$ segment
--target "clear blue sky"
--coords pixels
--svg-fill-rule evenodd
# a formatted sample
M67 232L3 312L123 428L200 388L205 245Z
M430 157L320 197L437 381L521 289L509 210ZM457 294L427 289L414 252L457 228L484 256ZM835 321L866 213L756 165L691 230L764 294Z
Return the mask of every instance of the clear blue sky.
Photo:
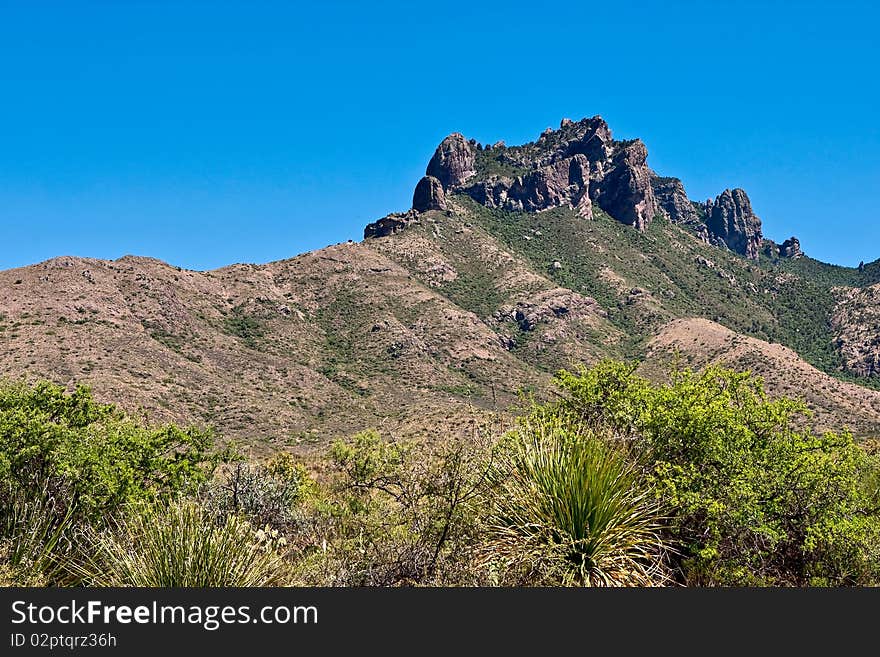
M439 140L458 130L483 142L525 143L564 117L605 116L617 138L642 137L656 171L682 178L691 198L704 199L734 185L746 188L770 238L779 241L795 233L810 256L850 266L880 257L880 10L868 2L553 2L318 3L274 2L0 1L0 268L19 266L62 254L115 258L128 253L154 256L184 267L205 269L235 262L265 262L349 239L360 239L366 222L409 207L412 190Z

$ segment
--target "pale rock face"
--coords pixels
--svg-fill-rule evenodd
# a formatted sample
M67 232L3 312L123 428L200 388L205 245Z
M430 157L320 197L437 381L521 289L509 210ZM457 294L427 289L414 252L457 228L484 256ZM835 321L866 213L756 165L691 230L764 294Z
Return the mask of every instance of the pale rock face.
M614 142L608 124L600 116L578 122L565 124L555 136L547 135L544 139L555 144L546 160L567 163L569 168L569 187L567 196L555 205L567 204L577 209L584 217L591 217L593 203L597 204L617 220L643 230L650 222L657 210L650 183L651 173L647 166L647 150L642 142Z
M677 178L663 178L656 175L652 180L652 187L659 210L669 218L671 222L690 228L702 241L709 242L708 229L701 219L694 205L688 198L681 180Z
M427 167L426 174L439 180L444 189L457 188L475 173L475 147L466 140L464 136L459 133L453 133L445 138L437 148Z
M793 236L781 243L779 250L780 256L786 258L800 258L805 255L801 249L799 239Z
M640 140L627 143L619 148L612 158L610 170L603 178L597 203L618 221L635 227L640 230L644 230L652 220L658 209L651 184L652 175L646 163L648 150Z
M487 207L521 211L536 212L556 207L569 206L588 219L593 217L593 204L600 199L599 205L620 221L644 230L658 210L651 185L652 174L646 164L647 150L641 142L614 142L606 122L599 116L577 122L564 120L557 131L546 129L528 152L498 144L492 148L493 152L503 151L498 157L504 162L525 171L521 176L494 175L462 187L462 191ZM451 135L442 142L429 167L429 173L443 170L438 163L463 160L461 156L451 156L450 152L462 150L467 143L461 136Z
M710 241L719 245L723 244L733 251L752 259L757 259L761 243L763 238L760 219L753 213L749 198L744 190L738 188L733 190L727 189L713 201L706 201L706 223L709 233Z

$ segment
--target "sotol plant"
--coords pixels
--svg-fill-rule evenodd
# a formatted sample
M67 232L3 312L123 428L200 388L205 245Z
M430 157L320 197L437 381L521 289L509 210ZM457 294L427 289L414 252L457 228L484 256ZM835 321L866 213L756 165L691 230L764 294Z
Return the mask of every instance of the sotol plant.
M488 524L490 538L487 555L502 572L525 581L595 586L653 585L663 582L661 565L664 547L661 541L662 515L655 496L641 482L634 467L617 448L605 438L547 414L537 413L525 421L502 449L495 477L497 483Z
M91 531L85 535L83 557L69 565L69 570L88 586L185 587L241 587L278 585L285 581L283 561L276 551L272 531L258 530L236 516L229 516L219 522L203 508L192 502L182 501L167 505L151 504L141 505L117 525L113 533Z

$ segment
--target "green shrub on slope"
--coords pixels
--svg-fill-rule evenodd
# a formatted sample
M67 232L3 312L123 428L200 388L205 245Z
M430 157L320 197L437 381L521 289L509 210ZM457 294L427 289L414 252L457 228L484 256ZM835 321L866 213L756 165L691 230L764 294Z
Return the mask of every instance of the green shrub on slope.
M631 365L607 362L578 374L562 373L556 378L565 397L554 409L568 419L590 426L605 426L627 437L645 470L645 475L675 512L669 535L682 552L677 565L683 584L823 585L870 584L880 581L880 562L875 558L880 548L880 465L846 433L816 435L807 425L806 409L797 401L767 398L760 378L712 366L699 374L688 370L673 372L669 383L655 386L634 374Z

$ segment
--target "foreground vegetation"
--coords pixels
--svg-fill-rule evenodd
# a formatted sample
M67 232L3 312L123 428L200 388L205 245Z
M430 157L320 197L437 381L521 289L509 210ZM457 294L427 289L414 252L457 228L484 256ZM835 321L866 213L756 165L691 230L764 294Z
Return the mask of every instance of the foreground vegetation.
M718 368L672 371L664 384L654 384L636 375L631 364L606 361L588 370L558 373L554 402L528 405L514 429L495 436L488 432L416 443L388 441L373 430L334 443L323 460L307 468L285 452L262 464L246 463L232 449L216 450L210 433L190 428L143 426L111 406L96 403L84 388L68 393L53 384L5 385L0 392L0 582L7 585L220 586L285 585L379 586L418 585L684 585L839 586L880 584L880 461L846 432L815 434L804 406L789 399L768 399L757 377Z

